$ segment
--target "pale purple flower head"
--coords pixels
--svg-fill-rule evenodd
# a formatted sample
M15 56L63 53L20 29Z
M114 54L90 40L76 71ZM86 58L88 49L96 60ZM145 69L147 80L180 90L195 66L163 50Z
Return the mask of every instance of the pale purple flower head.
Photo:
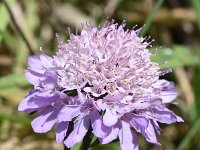
M152 62L150 58L153 54L147 49L150 44L145 39L138 36L140 30L125 30L125 23L118 25L114 22L107 22L101 27L95 27L84 23L80 36L71 34L69 40L65 43L57 36L59 50L55 56L49 57L43 53L39 56L32 56L28 58L29 66L25 74L28 81L34 85L34 89L30 92L20 104L18 110L31 113L41 109L40 114L31 122L34 132L43 133L48 131L56 124L56 139L58 143L64 142L65 145L70 148L81 141L90 128L96 137L98 137L102 144L107 144L119 137L120 145L122 150L133 150L138 149L138 144L137 133L142 134L148 142L160 145L156 138L156 133L160 135L160 130L158 122L169 124L184 121L164 106L172 102L178 95L174 88L174 84L163 79L158 79L165 71L160 70L158 63ZM67 135L69 123L73 123L73 131Z

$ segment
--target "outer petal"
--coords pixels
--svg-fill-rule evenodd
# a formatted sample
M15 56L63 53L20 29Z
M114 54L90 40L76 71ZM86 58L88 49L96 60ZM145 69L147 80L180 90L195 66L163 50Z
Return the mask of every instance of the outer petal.
M82 141L83 138L87 132L89 128L90 120L89 116L85 116L85 117L79 120L77 120L79 121L75 123L75 125L74 129L68 137L64 142L65 145L69 148L73 147L76 144Z
M119 135L120 143L121 150L138 150L138 142L137 135L132 131L131 131L129 123L125 122L126 121L121 121L122 125L122 127L119 131Z
M64 106L60 111L58 115L58 119L60 122L63 121L71 121L73 118L78 116L81 112L80 109L82 108L79 106L72 106L68 105L70 106Z
M34 90L30 91L30 92L21 102L18 107L18 110L21 111L28 112L32 112L38 110L38 108L28 106L28 101L36 96L36 95L40 93L38 90Z
M25 76L28 81L32 84L36 86L39 85L40 81L39 80L43 74L41 74L45 72L41 71L43 72L39 71L40 72L33 70L29 70L31 69L25 71Z
M97 137L103 138L108 134L107 131L108 127L106 127L103 123L103 121L99 114L99 113L97 110L93 110L92 114L91 115L91 123L94 135Z
M58 124L58 125L56 129L56 139L57 143L61 143L64 139L66 135L68 128L69 122L61 122L59 123Z
M146 133L142 135L145 136L145 137L148 142L156 144L158 146L160 146L160 143L158 143L155 132L154 128L151 122L149 121L148 127L147 128L145 132Z
M174 90L175 86L173 82L170 82L166 80L158 80L154 85L154 87L160 89L161 91L160 96L159 96L162 100L163 103L169 103L173 101L178 95L178 93Z
M161 127L160 129L159 125L156 120L151 120L151 122L155 129L158 135L159 134L160 136L161 132Z
M34 56L30 56L28 59L28 63L30 67L30 68L37 69L39 70L43 68L42 65L41 61L39 57L40 56L38 56L32 55Z
M169 103L173 101L173 100L177 98L178 94L177 92L172 90L173 91L163 91L161 92L159 97L161 98L163 103Z
M55 102L59 100L60 98L60 97L59 93L54 94L56 93L51 94L47 92L41 92L39 93L33 97L28 100L27 103L27 109L32 108L39 109L46 106L50 105Z
M161 79L160 80L156 80L158 81L153 84L154 88L159 89L163 90L161 91L167 91L172 90L176 87L175 86L173 82L166 81L168 80Z
M148 119L143 116L138 115L134 114L130 115L132 116L132 118L130 122L130 125L135 128L136 131L142 134L144 134L145 131L148 126L149 122Z
M52 85L57 84L57 75L55 71L53 71L47 70L46 72L45 70L44 76L40 79L44 84L48 83L49 84L54 84Z
M118 124L115 125L112 127L107 128L108 135L107 136L103 138L99 138L100 142L103 144L107 144L111 142L112 141L117 138L119 131L119 127L116 125Z
M38 57L39 56L33 56L29 57L28 62L29 62L29 66L30 66L28 70L26 70L25 75L28 81L32 84L36 86L38 86L40 82L40 78L44 76L45 70L53 67L53 58L50 57L46 55L43 54Z
M153 119L155 119L159 122L169 124L176 122L183 122L183 119L179 117L171 111L169 109L165 108L166 109L152 109L151 116L153 116L152 120Z
M162 99L161 98L157 98L150 101L146 101L145 99L147 98L143 98L141 99L140 99L133 103L132 107L139 110L141 109L145 109L152 108L163 105L162 103Z
M162 85L162 90L165 91L174 90L175 86L176 85L172 82L166 81L168 80L162 80L160 81L164 83L160 84Z
M54 125L57 121L57 118L58 110L55 110L55 108L51 106L49 106L43 110L38 117L33 120L31 124L34 131L35 132L40 133L44 133L50 130Z
M107 126L109 127L115 125L117 123L118 119L116 114L112 114L114 113L112 112L107 108L105 113L103 117L103 123Z
M46 68L52 68L53 66L53 58L48 56L44 54L42 54L40 55L40 59L42 63L42 65Z

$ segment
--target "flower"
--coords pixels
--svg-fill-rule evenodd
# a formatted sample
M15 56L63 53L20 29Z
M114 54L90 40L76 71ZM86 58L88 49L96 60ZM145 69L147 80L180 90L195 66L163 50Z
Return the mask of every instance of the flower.
M39 56L33 56L29 57L29 67L25 73L27 80L34 85L34 89L30 92L20 104L18 110L30 113L41 110L39 116L32 121L33 130L38 133L43 133L49 131L56 123L56 139L58 143L64 142L65 145L70 148L81 141L91 127L93 134L100 139L101 144L107 144L119 137L120 145L122 150L134 150L138 149L138 142L137 133L143 134L146 140L159 146L161 144L157 141L156 134L160 134L160 130L158 122L169 124L176 122L182 122L183 120L164 106L167 104L172 103L178 94L174 89L174 83L158 78L167 72L160 69L159 64L150 60L154 54L147 49L150 44L147 40L138 36L140 30L125 30L125 21L120 26L113 21L107 22L101 27L97 27L87 24L83 24L82 30L80 35L71 34L67 43L65 43L57 36L59 50L55 56L50 57L43 53ZM73 125L73 130L68 129L71 122Z

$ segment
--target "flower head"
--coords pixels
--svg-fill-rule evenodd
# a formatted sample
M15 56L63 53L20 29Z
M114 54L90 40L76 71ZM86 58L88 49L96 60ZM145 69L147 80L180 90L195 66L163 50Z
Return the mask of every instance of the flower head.
M80 36L71 34L67 43L65 43L57 36L59 50L56 55L52 57L42 54L39 56L31 56L29 59L29 67L26 71L27 80L35 87L20 104L19 111L31 112L43 109L38 117L32 121L32 126L35 132L41 133L49 131L57 123L56 138L58 143L63 142L68 147L72 147L77 143L81 141L91 127L95 136L97 136L102 144L110 143L113 140L119 138L122 150L132 149L138 149L138 142L136 132L141 133L149 142L160 145L156 138L156 133L160 134L160 130L158 122L169 124L183 121L180 117L176 116L173 112L166 108L165 104L171 103L178 95L174 88L174 84L165 80L159 78L164 72L159 68L159 64L151 61L152 53L147 49L150 44L145 39L138 36L139 30L125 30L125 23L118 25L113 22L107 22L101 27L95 27L84 23ZM66 135L70 121L74 124L74 130L68 135Z

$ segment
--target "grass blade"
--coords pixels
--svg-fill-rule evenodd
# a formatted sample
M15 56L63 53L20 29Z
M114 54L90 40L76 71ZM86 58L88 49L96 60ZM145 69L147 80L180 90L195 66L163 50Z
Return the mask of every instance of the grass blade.
M190 142L190 141L193 137L198 131L200 127L200 119L196 121L196 122L188 133L182 141L181 143L176 150L182 150L187 147Z
M149 29L152 23L154 17L157 13L159 9L162 5L164 1L165 0L158 0L155 5L153 9L151 14L150 15L147 19L145 23L145 27L144 25L142 32L141 30L140 36L144 36Z
M13 74L3 77L0 78L0 89L4 89L14 87L18 86L16 87L26 87L30 85L26 79L25 80L24 74L19 74L20 73L16 74Z
M25 125L30 126L31 122L30 120L24 117L22 117L15 115L8 114L2 113L0 113L0 121L6 120L11 121L17 123L19 123Z

